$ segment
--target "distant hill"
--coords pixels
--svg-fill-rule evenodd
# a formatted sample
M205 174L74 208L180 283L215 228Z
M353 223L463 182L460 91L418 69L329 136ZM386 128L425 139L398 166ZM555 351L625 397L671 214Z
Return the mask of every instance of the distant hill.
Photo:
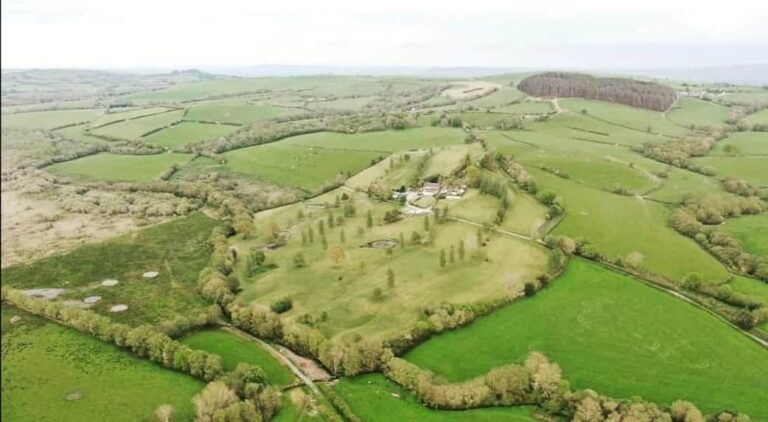
M735 65L730 66L685 68L630 69L611 70L611 73L616 73L624 75L639 75L685 81L711 83L725 83L751 85L768 85L768 63L761 63L757 64Z
M594 77L586 74L559 72L547 72L531 76L521 81L518 86L519 90L533 96L542 97L579 97L606 101L661 111L668 109L677 97L674 89L652 82L644 82L626 78L604 77Z

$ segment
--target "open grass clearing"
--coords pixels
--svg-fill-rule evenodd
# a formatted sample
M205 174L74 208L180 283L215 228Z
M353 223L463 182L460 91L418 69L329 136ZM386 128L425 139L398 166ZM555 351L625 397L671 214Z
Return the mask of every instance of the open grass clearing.
M526 95L512 87L501 87L496 91L488 95L472 100L465 102L466 104L481 108L497 108L509 105L510 104L523 98Z
M198 212L189 216L95 244L86 245L65 254L48 257L30 263L16 265L2 269L3 284L20 289L43 288L62 288L68 290L61 299L81 302L85 297L97 295L103 299L91 308L118 321L131 324L154 323L180 315L194 315L203 311L208 304L195 290L198 274L208 262L207 239L217 222ZM119 313L109 313L110 306L123 303L130 307L127 311ZM100 284L104 279L117 279L119 284L110 287ZM143 272L156 271L160 274L152 279L143 278Z
M379 374L371 374L350 378L343 378L334 388L344 399L356 415L363 420L368 421L492 421L535 421L533 414L536 408L529 406L503 407L496 407L459 411L451 411L430 409L420 404L416 398L411 393Z
M182 119L184 112L183 110L176 110L168 112L142 117L97 128L92 131L95 134L123 139L137 139L154 130L168 126Z
M11 114L3 114L0 118L2 121L2 127L6 127L30 129L51 129L62 126L78 123L89 122L98 116L103 111L96 109L76 109L72 110L47 111L35 112L30 112Z
M181 338L180 341L190 347L196 349L204 350L221 356L225 372L235 369L239 363L249 363L260 367L265 373L270 384L281 385L286 385L294 382L294 377L289 368L281 362L274 356L257 343L220 329L210 329L194 332Z
M725 408L747 413L757 420L768 418L768 351L710 314L665 293L587 261L577 259L570 262L565 272L548 287L532 298L513 304L479 320L467 327L435 337L407 354L405 358L452 380L461 380L480 375L497 366L522 361L530 350L540 350L562 367L564 376L576 388L589 388L613 397L628 398L636 395L665 405L679 399L692 401L707 414Z
M423 172L423 176L427 177L434 176L442 176L447 177L453 175L454 171L460 169L466 157L469 156L476 161L484 152L481 145L475 144L451 146L438 150L433 150L433 155L429 157L427 164Z
M9 421L46 421L77 422L91 420L127 421L150 420L156 408L163 404L172 404L177 420L191 420L194 414L191 398L204 387L205 383L185 374L168 370L148 361L135 358L130 353L69 328L57 325L12 307L4 306L2 310L3 323L2 342L2 419ZM10 325L6 321L16 314L22 318L20 322ZM66 400L70 393L80 393L81 399Z
M763 282L752 278L737 275L727 284L736 292L744 294L762 301L768 305L768 283Z
M761 255L768 256L768 213L761 214L730 219L725 222L723 228L741 241L745 250L751 253Z
M288 229L293 233L286 246L267 252L267 261L278 267L259 274L246 284L239 301L267 305L283 297L293 298L293 309L284 315L292 320L306 314L318 319L326 318L317 324L318 328L331 337L358 335L381 337L398 332L418 320L423 306L442 302L467 303L519 294L525 281L531 280L544 271L547 264L547 251L532 243L496 234L484 237L487 246L478 246L477 227L457 222L450 222L434 226L432 244L414 245L411 240L412 233L417 232L426 237L423 217L408 218L392 224L382 224L382 216L392 205L372 202L363 194L355 192L352 196L357 212L354 217L347 218L341 227L329 228L326 216L332 211L339 217L341 210L324 210L298 204L261 216L257 214L255 224L260 227L271 227L274 223L280 229ZM360 247L375 240L399 238L401 232L406 243L393 248L391 257L382 249ZM322 245L318 227L320 217L324 220L325 234L330 251L340 246L345 256L338 264L334 263ZM314 231L314 242L302 246L301 235L311 225ZM237 245L243 254L253 245L264 241L263 236ZM303 254L306 264L304 268L294 268L293 258L298 252ZM371 210L375 225L366 230L366 210ZM466 258L459 260L458 245L461 240L465 242ZM446 268L439 268L440 249L446 250ZM394 272L394 286L388 286L388 269ZM451 246L455 249L455 262L451 263L449 253ZM331 204L338 191L325 195ZM297 219L299 209L305 215L304 219ZM319 198L312 201L321 205L325 199ZM375 296L374 291L381 288L381 297ZM345 241L341 242L341 229L345 232Z
M239 128L237 126L213 124L205 124L194 122L182 122L168 127L145 137L146 142L152 144L166 147L170 149L201 141L221 138L234 132Z
M113 182L122 181L149 181L157 178L174 165L184 163L192 159L192 155L188 154L168 153L149 155L122 155L102 153L56 164L46 167L45 170L55 174L71 176L77 179Z

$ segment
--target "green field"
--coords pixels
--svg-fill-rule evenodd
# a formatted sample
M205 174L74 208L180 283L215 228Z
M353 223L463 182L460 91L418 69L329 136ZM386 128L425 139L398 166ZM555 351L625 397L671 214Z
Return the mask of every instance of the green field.
M717 142L709 155L768 155L768 133L762 132L737 132L732 134L724 140Z
M535 408L527 406L488 408L460 411L450 411L430 409L421 405L411 393L379 374L373 374L349 378L343 378L334 388L345 400L356 416L366 421L507 421L536 421L532 416Z
M576 113L580 113L585 109L588 116L603 120L614 124L628 127L640 131L656 133L674 136L683 136L688 134L688 130L666 119L663 113L656 111L628 106L622 104L593 100L568 98L559 100L561 107Z
M640 268L677 280L692 272L699 272L708 281L723 281L727 276L727 271L717 260L703 250L692 240L684 237L676 232L667 225L669 209L655 202L636 197L622 196L594 189L557 177L536 169L529 169L542 189L548 189L563 197L566 211L565 217L553 232L576 238L583 237L592 243L603 255L613 258L617 256L625 257L634 252L642 254L644 258Z
M147 181L156 179L175 164L182 164L190 160L193 156L188 154L166 153L151 155L120 155L103 153L55 164L45 168L48 172L55 174L71 176L78 179L107 181L107 182L130 181Z
M546 101L525 101L523 102L516 103L495 108L494 111L501 113L524 114L542 114L552 112L554 110L550 102Z
M764 213L763 214L750 216L744 216L737 218L730 219L725 222L724 229L732 234L739 239L746 250L751 253L768 256L768 226L768 214Z
M452 380L464 380L484 373L497 366L520 361L532 350L541 351L562 367L564 376L576 388L589 388L616 398L639 396L663 404L679 399L692 401L707 414L726 407L750 414L755 420L768 419L768 351L721 321L689 304L625 276L610 271L587 261L573 260L552 286L534 297L512 305L481 319L468 327L444 334L432 339L408 353L405 358Z
M523 98L526 95L512 87L502 87L495 92L477 99L465 102L467 104L481 108L492 108L505 106L510 104Z
M223 330L215 330L211 329L192 333L184 337L180 341L190 347L208 351L221 356L225 370L230 371L235 369L238 363L247 363L259 366L265 373L270 384L284 385L293 382L294 378L289 368L280 362L259 344Z
M221 167L233 172L251 176L282 186L289 186L309 190L316 189L321 186L343 180L347 172L354 174L370 166L372 161L382 157L387 154L370 151L347 151L317 147L307 147L294 142L281 141L232 151L223 154L227 161L226 165Z
M50 129L66 125L91 121L100 114L103 110L89 109L77 109L73 110L48 111L11 114L2 114L1 118L2 122L2 127L33 129Z
M728 117L728 108L715 103L698 99L687 97L680 99L677 105L673 106L672 110L668 114L668 118L678 124L688 127L692 125L699 126L716 126L723 125Z
M750 124L764 124L762 125L768 124L768 108L746 116L743 120L747 123ZM768 100L766 97L765 100Z
M753 186L762 188L768 186L768 155L764 156L744 156L740 157L724 156L706 157L696 158L692 160L696 164L714 169L716 176L722 178L729 177L733 177L745 180Z
M151 107L147 108L142 108L124 111L105 113L99 116L90 122L89 126L96 128L102 126L123 120L127 120L140 118L151 115L170 111L170 109L162 107Z
M324 132L298 136L281 141L285 145L297 145L346 150L365 150L381 152L392 152L405 151L462 144L466 133L458 129L448 128L436 128L428 127L395 131L395 130L354 134L349 135L329 132Z
M159 131L145 137L146 142L152 144L166 147L167 148L173 148L201 141L221 138L234 132L238 129L238 126L211 124L205 124L194 122L181 122Z
M167 112L144 117L137 118L100 127L93 130L95 134L130 140L139 138L153 130L168 126L180 120L184 114L184 110L175 110Z
M222 101L218 102L208 102L190 107L184 118L188 120L196 120L245 124L257 121L269 119L291 111L297 112L300 110L283 109L263 104L254 104L243 101Z
M751 296L760 300L767 304L768 304L768 283L763 282L755 279L736 275L732 281L727 284L734 290L734 291Z
M147 361L135 358L129 353L82 333L46 321L12 307L3 306L2 357L2 419L9 421L45 421L76 422L96 420L129 421L152 420L153 413L159 405L168 404L173 406L177 420L191 420L193 413L192 397L204 387L204 383L184 374L168 370ZM6 321L14 315L21 315L22 321L11 326ZM80 400L67 400L67 395L77 392L81 394Z
M396 223L382 224L382 216L393 206L370 201L364 193L354 193L352 197L357 215L346 219L341 227L330 228L324 221L328 247L342 246L345 257L338 265L331 261L321 244L318 225L331 211L339 217L341 210L322 210L299 204L257 214L255 220L256 227L289 227L293 234L285 247L267 252L267 261L278 267L250 278L239 298L242 302L266 305L286 296L293 299L293 309L283 315L292 320L306 313L318 319L325 313L325 319L315 325L329 336L349 337L357 333L367 336L380 337L396 333L417 321L424 306L443 302L468 303L520 294L524 282L532 280L547 267L547 251L532 243L501 235L487 235L487 246L478 246L477 227L468 224L449 222L434 226L432 242L416 246L410 241L414 230L426 238L428 234L423 227L423 217L406 218ZM404 236L406 247L395 246L390 257L381 249L360 247L372 241L382 239L398 239L401 232ZM466 257L460 261L457 249L454 262L441 269L439 265L440 250L445 249L447 255L452 244L456 249L460 240L465 241ZM250 241L237 244L243 254L247 247L267 241L267 232ZM315 239L313 244L302 245L300 234L313 226ZM312 204L333 203L333 198L341 192L335 191L313 200ZM293 268L292 257L299 252L303 253L307 266L302 268ZM366 210L371 210L375 225L366 230ZM391 268L394 274L394 285L389 287L387 271ZM373 297L375 288L382 289L382 298ZM341 229L345 231L345 242L341 242ZM299 210L305 215L304 219L297 219Z
M103 299L91 308L118 321L134 324L149 322L155 323L181 315L195 315L208 305L197 293L195 288L199 272L208 262L206 243L211 231L217 222L199 213L95 244L86 245L66 254L44 258L30 263L2 268L2 283L19 289L42 288L66 288L64 299L80 301L85 297L97 295ZM129 304L129 310L119 313L109 313L110 307L117 304ZM100 284L104 279L117 279L120 283L111 287L105 287ZM154 279L143 279L142 274L148 271L156 271L160 274Z

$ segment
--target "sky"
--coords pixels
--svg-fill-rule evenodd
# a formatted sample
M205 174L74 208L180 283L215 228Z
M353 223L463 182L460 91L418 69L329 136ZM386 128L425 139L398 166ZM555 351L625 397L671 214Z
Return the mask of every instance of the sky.
M2 68L108 68L161 67L182 68L204 66L282 64L287 65L550 68L638 68L716 66L768 62L768 0L731 0L724 2L697 0L594 0L500 1L478 0L458 2L423 0L352 1L342 0L205 0L2 0Z

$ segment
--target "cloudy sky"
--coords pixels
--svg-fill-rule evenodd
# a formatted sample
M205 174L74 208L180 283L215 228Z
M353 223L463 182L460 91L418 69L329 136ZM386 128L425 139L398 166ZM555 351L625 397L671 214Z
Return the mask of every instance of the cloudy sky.
M725 2L694 0L646 0L627 2L618 0L472 1L387 0L379 2L335 0L205 0L2 0L2 67L77 67L86 68L189 67L211 65L293 64L347 66L408 66L630 68L708 66L768 62L768 0L732 0Z

